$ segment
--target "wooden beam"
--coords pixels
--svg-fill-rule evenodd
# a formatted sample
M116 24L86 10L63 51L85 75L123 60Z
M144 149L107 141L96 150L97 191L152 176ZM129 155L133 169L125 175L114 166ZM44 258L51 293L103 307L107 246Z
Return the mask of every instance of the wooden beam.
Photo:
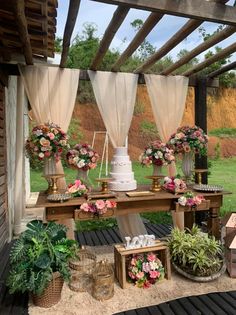
M204 20L223 24L227 24L236 26L236 8L231 6L221 4L221 3L210 2L202 0L151 0L93 0L91 1L107 3L115 5L126 5L129 7L155 12L154 11L164 14L186 17L194 19Z
M62 52L61 56L60 67L64 68L65 67L68 54L69 50L70 42L72 34L76 21L80 5L80 0L70 0L69 8L66 23L63 38Z
M3 85L7 87L8 85L8 76L5 70L0 66L0 81Z
M172 65L167 68L168 69L163 70L160 74L164 75L168 75L183 65L187 63L192 59L204 51L223 40L230 36L236 31L236 27L232 26L228 26L222 30L211 37L189 52Z
M233 62L219 69L214 71L207 75L209 76L206 77L213 78L214 78L226 72L231 70L236 69L236 61L234 62Z
M150 57L140 66L133 72L138 73L142 73L149 68L156 62L162 58L178 44L184 39L198 27L201 25L202 21L194 20L190 19L185 25L167 41L159 50Z
M187 76L193 75L193 74L198 72L212 64L228 56L232 53L236 51L236 43L234 43L229 46L223 49L218 53L209 58L202 62L198 64L192 68L184 72L182 75Z
M117 31L127 15L129 11L129 7L119 6L118 7L114 13L112 18L109 24L101 41L97 52L94 58L91 63L90 68L92 70L97 70L98 67L106 53Z
M43 32L47 33L45 34L47 35L43 36L42 41L43 39L43 47L47 50L48 48L48 35L47 37L48 29L48 24L47 20L42 23L42 28ZM48 10L48 5L47 1L42 3L41 4L41 13L42 15L46 15ZM44 57L47 57L48 55L47 51L46 53L44 53Z
M33 65L33 61L32 50L29 35L28 33L27 22L24 11L25 9L25 5L24 0L15 0L14 12L16 20L16 22L20 36L20 40L22 44L25 60L27 65Z
M134 38L126 49L111 68L111 71L119 71L120 67L127 59L127 58L131 56L135 50L139 47L150 32L161 19L164 15L156 12L152 12L144 23L143 25L137 33Z

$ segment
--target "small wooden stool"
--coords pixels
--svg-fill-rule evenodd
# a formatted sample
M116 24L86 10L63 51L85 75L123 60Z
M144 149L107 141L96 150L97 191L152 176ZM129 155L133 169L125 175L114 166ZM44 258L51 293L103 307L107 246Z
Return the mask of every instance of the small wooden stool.
M171 279L171 270L169 253L169 249L166 243L156 240L155 245L147 247L143 247L130 249L125 249L124 245L123 244L119 244L114 246L114 255L115 271L115 275L118 280L120 285L122 289L126 288L129 284L127 281L126 269L127 269L126 263L128 256L133 255L131 254L136 254L148 252L158 252L159 259L160 259L162 263L165 270L165 278L169 280Z

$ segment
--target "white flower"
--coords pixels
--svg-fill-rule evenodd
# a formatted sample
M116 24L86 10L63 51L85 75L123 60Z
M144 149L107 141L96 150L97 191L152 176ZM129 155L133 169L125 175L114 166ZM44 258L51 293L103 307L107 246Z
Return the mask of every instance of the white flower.
M44 153L42 152L40 152L38 156L41 158L44 158Z
M146 154L149 155L153 152L152 151L149 147L146 151Z
M81 168L85 166L85 160L81 159L78 163L77 165L79 169L80 168Z
M167 183L167 184L172 182L171 178L170 178L166 176L165 178L164 176L164 182Z
M183 206L185 206L187 201L187 198L183 196L182 196L178 199L178 203Z
M175 178L174 181L175 185L179 186L181 184L181 180L179 178Z
M153 262L149 262L151 270L159 269L158 268L158 264L156 262L152 261Z
M42 130L36 129L38 130L34 131L34 134L37 136L39 136L43 134Z
M171 144L175 144L175 139L171 139L170 142Z
M78 155L77 157L76 155L73 159L73 161L76 165L78 163L79 159Z

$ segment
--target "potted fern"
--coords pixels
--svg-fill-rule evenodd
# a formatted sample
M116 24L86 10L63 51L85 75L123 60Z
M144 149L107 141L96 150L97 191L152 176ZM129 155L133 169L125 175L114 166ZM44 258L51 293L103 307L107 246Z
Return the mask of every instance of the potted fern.
M168 242L169 246L172 263L173 267L182 275L195 281L204 282L213 280L220 276L225 270L225 266L223 258L223 252L221 244L214 237L210 237L206 234L202 233L200 229L196 225L195 224L191 230L187 229L181 232L179 229L173 229L170 238Z
M17 291L24 292L29 291L32 295L33 301L35 305L43 307L49 307L55 304L60 300L62 287L64 280L68 282L70 278L69 259L75 256L76 248L77 250L76 242L66 238L66 234L67 228L63 225L52 222L45 224L41 221L37 220L33 220L27 224L27 230L21 234L19 238L14 244L11 250L10 257L10 272L7 280L7 284L9 287L9 292L13 293Z

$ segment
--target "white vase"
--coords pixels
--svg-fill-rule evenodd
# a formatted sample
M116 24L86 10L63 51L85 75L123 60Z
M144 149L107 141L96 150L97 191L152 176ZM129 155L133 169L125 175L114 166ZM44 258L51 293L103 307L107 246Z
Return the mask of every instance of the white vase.
M52 157L48 159L46 157L44 160L44 176L51 175L53 175L57 173L56 168L56 161L54 157Z
M187 181L190 181L192 173L193 167L193 153L191 152L186 152L188 153L184 153L182 159L182 165L181 167L184 175Z
M153 164L153 176L157 176L162 175L162 166L157 165Z

